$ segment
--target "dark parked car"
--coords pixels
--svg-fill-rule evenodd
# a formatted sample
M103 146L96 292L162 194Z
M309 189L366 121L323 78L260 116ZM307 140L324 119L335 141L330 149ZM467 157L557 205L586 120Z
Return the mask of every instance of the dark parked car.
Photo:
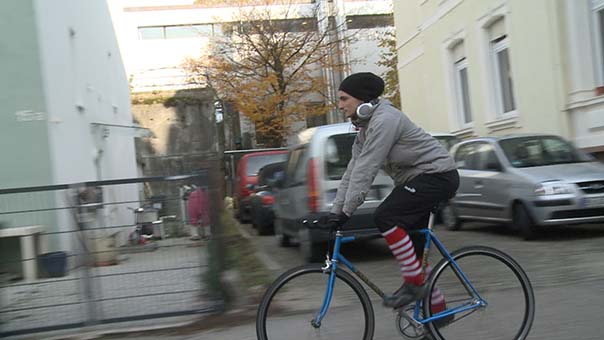
M250 153L243 156L239 161L237 167L235 198L236 214L240 221L247 222L250 220L250 206L249 197L252 192L252 188L257 184L257 179L258 171L264 166L268 164L285 161L287 157L287 150L275 150L273 151L263 151Z
M250 196L250 214L252 226L256 229L260 235L265 235L272 234L274 230L273 228L274 214L273 208L274 202L274 187L278 180L282 179L284 172L284 168L285 162L279 162L266 165L258 172L258 181L252 190L254 191Z
M553 135L528 134L497 137L476 138L459 143L451 151L456 161L460 174L460 187L456 196L442 212L444 223L451 229L459 229L462 222L471 220L492 222L509 223L520 230L526 239L534 238L539 229L549 226L604 222L604 165L593 158L575 148L572 144L560 137Z

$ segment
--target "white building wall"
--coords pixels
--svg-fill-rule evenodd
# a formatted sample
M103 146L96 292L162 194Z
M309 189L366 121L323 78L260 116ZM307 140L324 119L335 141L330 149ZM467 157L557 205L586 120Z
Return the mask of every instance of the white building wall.
M54 178L52 183L65 183L137 177L134 142L135 129L126 128L133 125L130 104L128 83L123 66L108 6L106 1L58 0L54 1L38 0L34 3L36 8L40 49L40 61L48 118L49 148ZM126 205L118 205L105 209L103 225L125 225L133 222L133 215ZM138 200L138 191L135 185L128 188L107 186L104 191L106 201ZM59 229L72 231L74 220L69 211L62 211L58 217ZM61 205L64 197L56 197ZM68 245L64 243L63 248L68 249Z
M194 58L200 58L205 54L210 38L205 37L173 39L142 40L138 39L138 27L168 25L176 25L227 22L236 17L239 12L239 8L201 8L197 7L179 8L178 5L193 5L193 0L187 1L183 0L173 4L172 9L164 8L151 10L153 6L162 6L167 4L160 1L140 0L119 1L124 10L122 21L120 25L121 29L118 33L128 75L132 77L133 81L134 91L147 91L179 88L184 86L185 74L181 67L184 60L189 57ZM350 59L361 60L362 62L351 65L351 71L369 71L378 73L383 71L375 64L379 58L379 50L374 39L377 31L384 31L371 29L360 35L360 39L349 47ZM392 1L343 1L343 7L346 15L373 14L383 14L392 13ZM303 15L310 12L315 4L300 4L292 7L290 11ZM110 0L114 2L119 0Z
M194 6L195 0L164 1L158 0L109 0L117 10L122 7L122 17L114 16L125 66L134 92L173 90L189 87L186 83L186 73L182 67L183 62L188 58L200 58L209 53L207 49L211 38L207 37L169 39L155 39L143 40L138 38L138 28L147 26L180 25L229 22L238 17L241 8L235 7L222 7L206 8ZM372 72L379 74L386 72L384 68L377 65L380 55L377 38L387 30L387 28L376 28L374 29L365 29L360 32L351 31L358 39L347 48L350 62L350 72ZM392 13L392 0L381 1L344 1L338 2L345 15L386 14ZM289 6L289 17L308 16L316 4L307 3ZM244 117L240 117L241 133L255 134L254 126ZM305 121L292 123L292 137L307 126ZM336 2L330 3L329 15L336 14ZM280 6L274 6L275 11L279 11Z
M434 131L451 131L463 137L529 132L554 133L570 139L579 147L592 152L604 152L604 66L604 57L597 55L602 49L598 44L604 34L598 36L598 25L595 11L604 7L604 0L423 0L417 1L395 2L395 19L399 57L399 75L403 108L420 125ZM505 20L505 32L507 36L516 109L508 114L498 116L496 110L495 83L488 33L491 24L501 17ZM455 76L451 51L459 42L463 42L463 55L467 64L470 104L473 120L470 124L460 124L458 110L459 85Z
M604 10L604 0L559 0L558 4L562 11L561 19L565 21L565 45L562 52L566 59L566 83L568 115L573 129L574 138L576 145L591 152L598 153L600 159L604 161L604 45L602 23L598 23L597 11Z

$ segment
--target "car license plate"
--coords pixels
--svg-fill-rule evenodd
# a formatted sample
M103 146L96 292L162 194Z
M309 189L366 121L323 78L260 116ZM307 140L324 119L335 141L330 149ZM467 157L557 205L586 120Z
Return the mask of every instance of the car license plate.
M593 207L604 206L604 196L600 196L598 197L586 197L584 201L585 204L583 205L586 207Z

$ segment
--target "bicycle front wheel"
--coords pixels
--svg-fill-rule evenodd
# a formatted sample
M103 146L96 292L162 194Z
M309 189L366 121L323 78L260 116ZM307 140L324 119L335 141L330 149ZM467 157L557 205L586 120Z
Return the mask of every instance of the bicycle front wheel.
M321 310L326 293L330 273L324 273L320 265L316 264L309 264L292 269L278 277L264 295L258 309L256 324L257 336L259 340L300 340L323 339L369 340L373 338L374 328L374 315L371 302L366 292L358 281L347 272L342 270L337 271L331 302L328 310L319 327L312 326L311 322Z
M463 274L457 271L449 260L444 259L437 264L430 277L429 289L433 293L428 295L423 302L424 314L430 316L442 309L442 297L448 310L453 308L467 306L481 299L485 302L485 306L454 314L454 318L449 320L443 319L427 324L428 328L436 340L476 339L485 340L522 340L527 337L533 322L535 310L534 294L528 277L518 263L505 253L489 247L476 246L459 249L451 254ZM471 286L465 285L464 275Z

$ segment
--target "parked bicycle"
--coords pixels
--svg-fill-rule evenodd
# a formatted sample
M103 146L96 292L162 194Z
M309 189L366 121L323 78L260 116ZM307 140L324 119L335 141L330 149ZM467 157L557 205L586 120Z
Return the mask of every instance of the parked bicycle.
M443 257L434 268L425 283L426 296L414 303L396 310L395 322L399 335L406 339L434 339L438 340L467 339L492 339L521 340L526 338L531 328L535 312L534 294L528 277L519 264L504 252L486 246L469 246L449 253L433 231L434 214L430 214L428 228L417 231L426 234L425 252L422 263L425 271L430 247L433 243ZM325 265L317 264L302 265L285 272L274 281L261 300L257 313L256 326L257 337L261 340L300 339L373 339L376 320L372 303L359 278L383 300L385 293L340 253L341 245L355 241L355 236L346 236L344 230L330 230L336 235L332 253L327 252ZM437 312L431 311L432 299L442 295L434 293L437 287L444 294L447 306L445 310ZM378 313L378 318L389 317L388 309L384 306ZM305 222L309 228L322 228L315 220L312 224Z

